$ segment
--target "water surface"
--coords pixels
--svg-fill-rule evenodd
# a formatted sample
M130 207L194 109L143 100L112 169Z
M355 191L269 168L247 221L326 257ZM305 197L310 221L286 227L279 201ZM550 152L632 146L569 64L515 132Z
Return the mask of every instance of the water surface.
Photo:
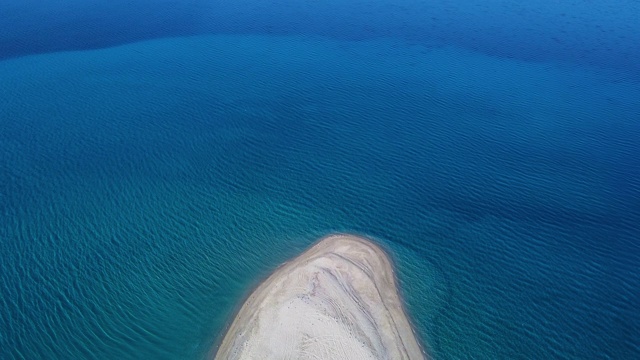
M437 359L478 358L634 358L640 356L640 316L633 306L640 302L640 226L640 85L634 69L603 58L530 58L524 50L518 55L494 52L452 41L414 41L394 34L356 37L294 31L246 34L170 34L112 41L111 46L53 46L8 53L0 64L0 252L0 358L120 358L196 359L205 357L238 303L270 270L329 232L351 232L375 238L392 252L409 311L430 355Z

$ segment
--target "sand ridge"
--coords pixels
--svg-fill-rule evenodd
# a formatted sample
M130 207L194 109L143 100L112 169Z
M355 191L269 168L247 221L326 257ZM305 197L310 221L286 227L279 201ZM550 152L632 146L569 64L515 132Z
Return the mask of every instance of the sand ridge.
M215 359L425 359L424 354L403 309L391 263L382 249L366 239L350 235L333 235L322 239L302 254L281 266L252 292L232 322L215 355Z

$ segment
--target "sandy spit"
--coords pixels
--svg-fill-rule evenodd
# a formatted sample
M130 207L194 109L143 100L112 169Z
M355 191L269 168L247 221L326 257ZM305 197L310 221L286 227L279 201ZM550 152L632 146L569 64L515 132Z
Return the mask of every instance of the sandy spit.
M322 239L302 254L278 268L274 273L258 286L245 302L232 322L215 355L216 359L426 359L405 313L397 289L392 266L389 259L381 248L364 238L348 235L333 235Z

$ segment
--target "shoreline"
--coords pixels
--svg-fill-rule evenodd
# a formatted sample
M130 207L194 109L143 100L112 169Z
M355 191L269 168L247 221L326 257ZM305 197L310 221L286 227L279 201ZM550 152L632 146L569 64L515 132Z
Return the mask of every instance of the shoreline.
M345 234L332 234L318 240L298 256L280 265L248 295L225 330L224 336L216 341L210 359L286 358L377 359L387 358L400 359L426 359L425 353L408 318L400 295L392 262L387 254L380 246L361 236Z

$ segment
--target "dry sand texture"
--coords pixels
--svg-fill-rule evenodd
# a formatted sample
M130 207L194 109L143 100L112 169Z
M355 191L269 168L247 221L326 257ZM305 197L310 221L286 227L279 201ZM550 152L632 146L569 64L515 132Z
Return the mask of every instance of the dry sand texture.
M253 292L243 305L230 326L217 351L215 359L423 359L425 357L406 316L398 293L391 263L385 253L376 245L360 237L345 235L333 235L323 239L301 255L280 267Z

